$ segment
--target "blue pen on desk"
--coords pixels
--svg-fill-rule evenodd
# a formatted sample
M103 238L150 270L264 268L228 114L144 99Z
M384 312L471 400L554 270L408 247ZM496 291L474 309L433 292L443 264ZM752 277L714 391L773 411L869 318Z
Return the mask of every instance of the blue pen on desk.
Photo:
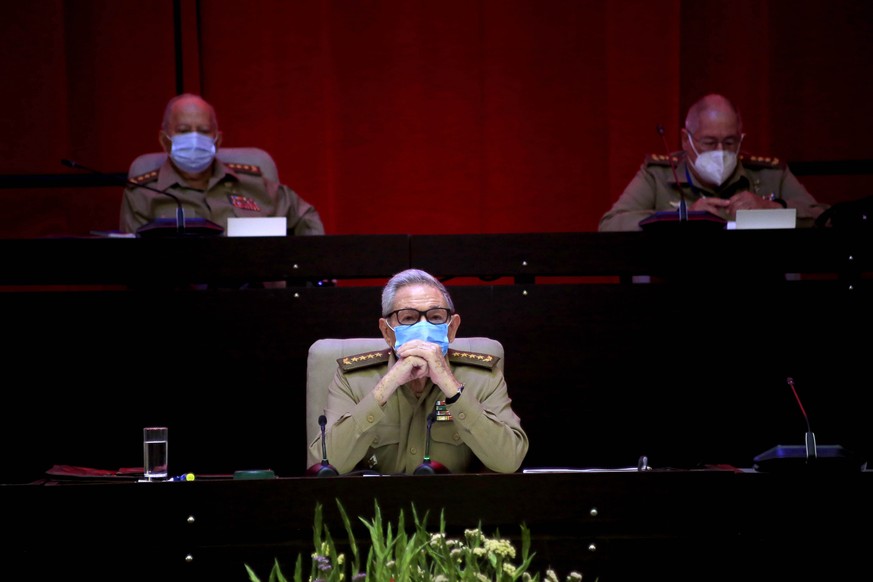
M186 473L181 475L175 476L167 480L171 481L194 481L196 476L192 473Z

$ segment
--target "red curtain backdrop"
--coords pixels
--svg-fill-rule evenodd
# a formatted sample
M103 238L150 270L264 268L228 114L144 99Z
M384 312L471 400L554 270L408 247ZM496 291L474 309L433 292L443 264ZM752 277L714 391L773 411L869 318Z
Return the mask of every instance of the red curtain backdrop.
M274 155L283 181L319 208L329 234L411 234L591 231L649 153L664 149L655 127L664 124L671 147L676 147L685 109L702 94L716 90L733 98L744 113L747 150L798 162L873 160L871 116L865 110L873 95L869 71L873 49L873 5L846 0L736 0L732 2L665 0L447 0L228 1L47 0L9 5L0 26L4 56L0 68L4 80L0 177L76 173L59 165L67 157L104 172L124 172L137 154L158 149L157 133L165 102L179 90L199 92L216 106L226 146L262 146ZM116 227L121 188L7 188L1 188L0 237L75 235ZM818 198L832 202L869 195L870 176L811 176L802 178Z

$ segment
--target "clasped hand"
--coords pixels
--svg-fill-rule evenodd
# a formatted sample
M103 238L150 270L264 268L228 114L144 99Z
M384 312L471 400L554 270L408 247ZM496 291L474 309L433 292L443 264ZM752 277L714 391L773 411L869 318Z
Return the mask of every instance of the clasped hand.
M453 375L439 345L421 340L411 340L396 349L398 360L386 376L399 386L408 382L429 377L437 386L453 386L457 383L453 379Z
M735 220L737 210L761 209L783 208L779 204L749 191L742 191L732 196L728 199L724 199L713 197L709 197L701 198L693 203L689 209L693 211L706 211L719 216L728 220Z

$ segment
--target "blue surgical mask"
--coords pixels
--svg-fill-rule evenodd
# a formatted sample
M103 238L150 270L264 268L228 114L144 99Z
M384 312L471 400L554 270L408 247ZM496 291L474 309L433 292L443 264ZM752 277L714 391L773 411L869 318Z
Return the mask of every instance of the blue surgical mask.
M419 339L428 342L437 344L441 346L443 354L447 354L449 342L448 337L448 323L438 324L434 324L430 323L425 320L422 320L417 323L412 325L399 325L395 328L392 328L396 335L395 350L407 342L414 339Z
M176 165L185 172L195 174L206 170L212 162L216 153L215 141L212 137L196 132L188 132L174 135L171 139L172 143L170 155Z

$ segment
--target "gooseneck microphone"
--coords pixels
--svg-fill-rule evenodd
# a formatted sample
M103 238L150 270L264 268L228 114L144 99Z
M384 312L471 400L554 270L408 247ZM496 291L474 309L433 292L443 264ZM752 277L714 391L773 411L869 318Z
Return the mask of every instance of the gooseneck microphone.
M318 421L321 431L322 458L321 462L313 465L308 469L306 475L311 476L322 477L335 476L339 474L337 470L333 466L329 464L326 449L326 425L327 421L326 416L323 414L319 416Z
M815 436L811 429L811 423L797 392L792 377L788 377L787 382L791 389L806 423L807 430L805 436L806 457L808 461L814 461L817 457L817 450Z
M62 158L61 163L65 166L75 169L83 170L128 186L146 189L169 197L175 201L176 205L175 228L173 229L176 235L194 234L199 235L214 235L223 233L224 229L213 222L203 219L195 219L186 221L184 210L180 199L172 193L132 181L128 179L120 179L116 176L83 165L73 160ZM155 235L168 228L164 223L165 219L157 219L138 230L137 234L143 235L150 232Z
M663 125L658 124L656 128L658 133L661 137L670 166L676 183L679 190L680 197L679 210L679 221L688 221L687 207L685 196L680 182L678 176L674 160L665 136L665 130Z
M421 475L444 474L449 473L448 469L443 464L430 460L431 427L436 418L436 412L432 411L427 417L427 427L425 449L423 461L413 472L414 475Z
M165 195L171 198L175 201L177 206L176 217L176 227L179 232L184 231L185 227L185 219L183 207L178 197L168 192L151 187L147 185L137 183L127 179L120 180L127 185L143 188ZM116 177L97 170L83 165L73 160L66 159L62 159L61 163L66 166L75 169L79 169L101 176L116 180Z
M864 470L867 464L850 451L839 445L817 445L815 436L811 428L811 423L797 391L792 377L787 377L786 382L790 387L806 424L805 445L778 445L754 457L754 468L758 471L853 471Z

